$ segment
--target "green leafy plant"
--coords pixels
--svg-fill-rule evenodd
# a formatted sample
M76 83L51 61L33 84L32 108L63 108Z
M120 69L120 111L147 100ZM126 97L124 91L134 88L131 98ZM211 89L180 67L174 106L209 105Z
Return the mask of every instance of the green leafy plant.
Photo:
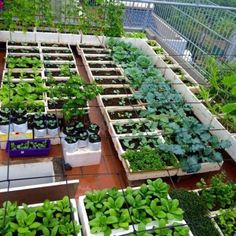
M177 167L178 163L176 158L173 154L169 153L165 153L162 151L157 149L145 147L144 147L138 150L128 150L124 153L122 157L127 160L129 161L130 169L135 172L135 171L148 170L160 170L164 169L168 166L173 166Z
M235 235L236 229L236 213L235 209L229 209L221 212L220 215L215 218L216 221L220 228L222 232L225 236L231 236Z
M104 233L104 235L110 235L112 230L120 228L128 229L132 222L138 225L139 230L145 229L145 225L150 222L157 219L155 214L149 214L150 205L158 204L156 206L161 208L166 213L167 220L164 221L170 223L169 219L180 220L183 216L183 212L178 207L178 201L169 199L167 195L168 193L169 186L160 179L153 181L149 180L147 184L143 184L139 189L133 189L129 187L122 192L114 188L110 189L96 190L91 192L87 192L84 201L89 220L89 224L91 228L91 233ZM138 232L140 235L149 236L150 234L146 233Z
M220 236L219 232L218 231L215 227L212 221L208 215L208 210L206 205L202 200L196 193L192 192L188 192L187 190L178 189L171 191L170 196L179 200L180 206L183 209L184 213L184 218L194 236Z
M201 188L200 195L203 200L207 205L208 209L212 210L213 209L224 208L232 206L234 206L236 201L236 185L232 182L228 181L226 176L222 173L212 177L210 181L210 184L208 186L204 179L202 179L197 183L197 187Z
M86 111L82 108L86 106L86 102L91 100L95 98L98 94L102 92L102 88L95 83L95 82L87 84L79 75L72 75L64 84L58 85L52 88L54 96L58 97L62 97L66 98L66 99L63 105L63 111L65 119L68 120L72 119L74 117L80 116L84 114L85 112Z
M3 204L3 208L0 208L0 222L3 227L1 232L3 235L10 236L15 235L24 236L43 235L47 236L66 235L73 235L81 230L81 227L72 219L71 214L74 210L70 205L69 197L64 197L63 199L56 202L51 202L47 200L40 206L33 207L23 204L23 207L18 207L16 203L6 202ZM2 223L5 221L5 224Z

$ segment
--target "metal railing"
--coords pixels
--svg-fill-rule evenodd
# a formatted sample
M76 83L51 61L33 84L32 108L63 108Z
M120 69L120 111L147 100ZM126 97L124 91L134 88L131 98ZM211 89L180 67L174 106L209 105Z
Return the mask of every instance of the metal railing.
M156 34L161 37L168 46L175 51L176 55L175 56L187 57L189 62L199 71L203 74L207 75L204 65L205 60L207 56L213 56L221 60L234 60L236 56L236 8L219 6L207 0L192 1L190 0L167 0L163 1L141 0L139 1L127 0L125 1L126 9L124 23L125 29L137 29L141 30L150 29Z

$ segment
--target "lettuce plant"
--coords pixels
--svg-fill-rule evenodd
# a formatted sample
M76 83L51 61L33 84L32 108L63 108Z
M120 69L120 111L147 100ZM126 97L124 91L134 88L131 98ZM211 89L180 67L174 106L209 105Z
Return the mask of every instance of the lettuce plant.
M73 220L71 213L75 210L71 208L69 198L65 196L63 199L55 202L51 202L47 200L40 206L32 207L25 204L20 208L16 203L6 202L3 204L3 208L0 208L0 223L2 227L1 230L2 235L9 236L17 235L22 236L27 236L42 235L46 236L67 235L73 235L81 230L81 227Z
M139 189L133 189L130 187L120 192L114 188L112 189L97 190L86 193L86 197L84 201L87 212L92 233L103 233L107 236L111 234L112 229L117 229L119 228L128 229L131 224L138 224L139 230L144 229L146 224L157 219L158 223L164 222L165 226L173 220L177 221L183 219L183 212L179 207L178 200L168 198L168 194L169 186L160 179L154 181L148 180L147 184L143 184ZM140 235L148 236L148 234L142 234L140 231Z
M225 236L231 236L235 235L236 229L236 213L235 209L227 209L229 210L222 211L220 215L216 217L216 221L220 228L222 232Z

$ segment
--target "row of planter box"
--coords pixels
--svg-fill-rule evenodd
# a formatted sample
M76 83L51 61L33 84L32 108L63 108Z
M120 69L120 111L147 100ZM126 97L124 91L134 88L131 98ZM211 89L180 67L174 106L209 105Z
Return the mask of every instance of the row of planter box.
M99 48L95 46L91 45L91 50L86 46L81 45L77 47L78 52L81 56L88 74L90 81L96 81L97 76L101 79L105 79L109 82L106 84L101 84L104 89L109 88L120 89L125 88L129 90L128 94L126 94L127 90L115 95L98 95L97 100L108 127L108 129L119 157L125 169L128 180L131 181L143 179L176 175L178 169L171 167L166 170L139 172L140 173L132 173L132 170L130 169L128 161L123 159L121 155L125 152L121 144L121 140L128 136L130 137L156 135L159 133L159 137L164 143L164 139L161 135L160 131L157 130L153 132L141 132L137 135L133 135L132 133L128 133L124 135L119 134L115 132L114 124L121 121L118 119L112 119L109 114L111 112L122 112L135 111L136 108L140 110L145 109L145 104L138 100L136 104L118 104L112 105L106 104L107 100L119 99L126 99L132 96L134 92L132 88L128 84L128 80L124 76L121 69L117 67L113 61L109 59L104 61L102 59L108 56L109 50L104 49L103 47ZM145 121L145 119L138 118L134 119L130 118L122 119L121 123L122 122L128 122L132 121L137 122ZM120 76L123 80L127 81L127 85L121 84L117 84L115 83ZM98 72L110 73L112 75L103 75L95 76L93 72ZM97 65L98 68L93 68L93 64ZM113 72L117 73L118 75L113 75ZM99 67L100 64L102 68ZM109 65L109 67L105 65Z
M95 40L97 44L98 43L104 43L105 39L105 37L104 36L84 35L81 31L80 34L69 33L51 32L40 32L35 28L33 32L13 31L14 32L2 30L0 32L0 41L3 42L9 41L22 42L34 42L32 43L38 42L51 43L66 44L77 45L77 43L87 42L88 43L94 43Z
M142 41L137 42L137 40L127 40L135 46L141 46L143 52L151 58L153 62L160 70L168 81L169 81L175 89L177 91L183 96L186 102L192 104L192 109L197 118L204 124L209 125L212 127L210 131L213 135L217 136L219 140L228 140L231 142L231 146L226 150L233 160L236 160L236 141L235 134L230 133L221 123L216 116L211 113L208 109L202 102L202 101L197 98L195 94L199 85L196 80L194 83L196 85L194 89L192 89L185 84L180 78L180 76L176 75L174 71L173 72L173 67L166 64L164 60L162 55L157 55L153 50L146 42ZM186 71L182 70L185 76L187 74L187 78L191 79L190 83L194 79L189 76ZM168 56L174 64L180 67L176 61L172 57Z
M32 50L32 46L39 51L38 57L42 63L42 67L33 70L32 68L19 68L7 69L7 63L5 64L5 68L3 72L3 78L7 77L8 70L13 76L12 82L16 83L20 81L20 77L22 72L23 72L29 75L29 78L22 79L23 81L32 82L34 78L31 78L31 74L34 74L35 72L39 73L39 76L45 81L44 86L48 86L50 75L52 75L56 82L65 81L69 79L69 76L60 76L60 65L70 65L69 70L73 73L77 74L78 70L74 56L72 51L69 45L65 45L36 43L32 43L20 45L17 43L7 42L7 48L6 59L10 56L15 56L19 57L28 56L32 57L36 54L31 54L23 52L24 53L14 53L14 50ZM42 93L43 99L38 101L40 103L44 106L44 113L59 112L61 117L61 109L56 109L50 108L48 102L51 98L48 98L46 93ZM49 60L50 61L45 61L45 55L50 55L54 55L56 60L53 61ZM60 61L62 60L57 60L59 58L65 56L65 55L70 57L71 59ZM56 51L56 53L46 54L44 52L44 50L49 50ZM8 82L6 80L4 83L4 78L1 86ZM63 52L65 49L68 53L64 54ZM46 65L51 68L45 68ZM18 76L18 78L14 78L14 76Z
M178 176L187 175L188 173L182 171L181 169L173 167L169 167L165 170L133 172L127 160L125 160L120 156L125 152L122 146L121 141L125 136L135 137L135 135L131 134L120 135L115 131L114 124L118 122L130 122L131 120L135 122L144 122L147 120L138 116L138 112L146 109L145 106L146 104L141 101L137 101L136 103L122 106L123 104L109 105L109 99L118 99L122 98L126 99L133 94L134 91L129 87L127 78L125 77L122 69L117 67L114 63L109 57L109 50L103 48L98 46L90 45L91 49L82 45L83 46L78 46L78 53L81 54L84 63L89 77L90 81L95 81L103 86L104 89L109 88L126 88L125 92L129 91L128 94L106 95L98 95L97 100L106 121L110 135L111 135L114 145L118 153L119 157L122 162L126 172L128 180L132 181L136 180L159 177L171 176L178 175ZM202 173L211 171L215 171L220 169L223 163L203 163L201 169L198 173ZM112 118L111 113L119 113L119 112L124 114L130 112L130 117L122 118L124 119ZM112 65L108 68L96 68L90 66L93 64L102 65L103 63ZM105 72L103 73L107 75L94 75L94 71ZM156 130L153 134L161 136L161 131ZM142 132L141 136L151 135L146 132ZM117 82L118 78L122 79ZM91 51L92 53L88 52Z

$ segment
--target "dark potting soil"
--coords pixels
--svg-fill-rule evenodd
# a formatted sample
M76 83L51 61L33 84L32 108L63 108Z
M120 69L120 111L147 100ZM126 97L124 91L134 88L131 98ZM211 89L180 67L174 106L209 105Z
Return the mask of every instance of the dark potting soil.
M74 72L70 72L72 73L69 75L65 75L61 74L61 73L60 69L59 71L45 71L45 76L47 76L51 75L57 77L69 77L71 75L75 75L78 73Z
M132 138L129 143L132 144L134 144L134 148L132 149L137 149L141 147L140 144L140 142L142 138L141 137L139 138ZM146 140L149 141L150 141L149 146L153 148L154 148L154 144L150 142L153 141L158 140L158 137L149 136L145 136ZM124 151L128 148L124 145L124 143L123 139L119 139L119 140Z
M57 69L66 64L57 64L45 63L44 66L46 68L53 68ZM73 63L69 63L65 65L69 65L70 68L76 69L75 64Z
M121 124L123 129L125 129L124 133L123 131L122 134L124 134L132 133L135 128L135 123L134 125L132 124L123 124L123 125ZM142 124L140 128L137 130L140 132L147 132L149 131L145 125L146 124ZM119 133L117 127L119 126L115 124L114 127L117 134L120 134L121 134L121 133Z
M38 58L36 59L40 59L40 55L32 55L34 56L28 55L24 55L24 57L32 59L32 60ZM10 55L9 58L19 58L23 56L21 55L13 55L15 56Z
M85 49L83 50L84 54L110 54L110 52L109 51L99 50L87 50Z
M122 94L132 94L131 90L128 88L104 88L103 92L101 93L104 95L109 95L113 94L111 95Z
M57 84L66 83L66 80L56 80L52 83ZM46 86L51 86L51 83L48 81L46 81Z
M14 46L38 46L38 44L36 43L26 43L14 42L10 42L7 44Z
M121 84L125 85L123 84L128 84L128 83L125 79L121 78L109 79L107 78L105 79L98 78L94 80L96 80L96 83L101 84Z
M23 75L24 79L31 78L33 78L37 75L35 74L32 72L33 73L28 72L24 72ZM13 78L20 78L21 74L20 72L13 72L12 75Z
M117 111L111 112L113 111L108 112L109 115L111 120L128 119L142 118L141 113L142 110L123 110L121 111Z
M105 48L103 46L95 45L85 45L81 44L80 47L81 48Z
M130 97L126 97L122 99L120 98L111 98L107 99L103 98L102 100L104 104L104 106L126 106L137 105L139 104L137 100L136 99L128 98Z
M63 106L66 100L59 100L53 101L49 100L48 103L48 108L51 109L62 109ZM82 108L82 107L83 106L79 107Z
M162 60L168 64L175 64L170 60L171 59L165 58Z
M53 102L49 100L48 103L48 108L51 109L62 109L63 105L64 105L64 101L62 100L53 101Z
M44 60L60 61L66 60L67 61L73 60L73 57L71 56L62 56L56 55L58 56L44 56Z
M112 56L111 58L108 54L107 56L94 56L96 57L90 56L85 56L87 61L112 61Z
M45 43L41 43L41 46L50 47L64 47L68 48L68 45L64 44L59 44Z
M118 67L114 64L109 64L111 63L107 64L103 64L97 63L98 64L93 63L89 63L89 67L92 68L116 68Z
M92 71L92 74L95 76L121 76L122 75L120 71L115 71L117 70L111 71L107 71L103 70L105 71Z
M39 49L37 48L31 48L27 49L23 48L25 49L19 48L8 48L8 52L13 53L39 53Z
M43 53L54 53L61 54L70 53L72 52L68 49L63 50L65 49L62 50L50 49L42 49Z
M183 73L180 68L172 68L172 70L175 74L180 75L184 74Z

